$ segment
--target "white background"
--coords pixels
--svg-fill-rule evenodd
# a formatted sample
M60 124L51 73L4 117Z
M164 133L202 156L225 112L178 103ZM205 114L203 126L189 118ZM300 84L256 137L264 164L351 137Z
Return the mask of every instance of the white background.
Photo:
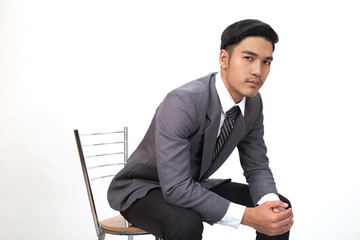
M276 46L272 71L261 91L264 103L265 127L265 139L269 149L268 153L279 191L292 201L296 221L291 234L293 240L319 240L360 239L359 174L358 166L359 156L359 65L360 47L359 26L360 19L356 1L180 1L36 0L0 0L0 9L0 233L1 239L96 239L72 130L76 128L118 128L124 125L129 127L131 152L137 146L149 124L155 109L168 91L186 82L218 70L218 57L221 32L230 24L243 18L256 18L268 23L279 33L280 41ZM245 226L236 231L227 227L205 225L204 239L254 239L253 231ZM235 155L215 175L243 181L242 171Z

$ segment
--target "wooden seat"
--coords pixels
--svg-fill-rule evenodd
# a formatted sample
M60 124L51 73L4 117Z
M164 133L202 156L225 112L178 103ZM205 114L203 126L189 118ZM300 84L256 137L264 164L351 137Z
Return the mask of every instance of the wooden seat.
M120 232L126 235L126 234L131 235L136 235L147 234L147 232L128 223L127 222L121 215L119 215L114 217L98 222L104 231L115 232Z

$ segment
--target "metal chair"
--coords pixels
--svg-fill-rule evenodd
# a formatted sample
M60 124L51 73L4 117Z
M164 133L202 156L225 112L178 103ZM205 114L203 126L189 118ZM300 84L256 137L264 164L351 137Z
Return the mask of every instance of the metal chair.
M132 240L134 235L150 234L145 231L132 225L125 220L118 212L112 210L111 211L106 199L107 195L106 192L112 177L125 165L128 158L128 130L126 126L124 130L109 132L85 133L79 133L79 130L75 129L74 132L80 159L88 196L93 218L97 235L99 240L104 240L106 234L119 235L127 235L129 240ZM107 215L105 220L99 221L99 209ZM118 213L112 217L107 217L110 215L114 215L114 212ZM155 237L155 240L160 240L160 238ZM103 206L106 205L106 208L99 206Z

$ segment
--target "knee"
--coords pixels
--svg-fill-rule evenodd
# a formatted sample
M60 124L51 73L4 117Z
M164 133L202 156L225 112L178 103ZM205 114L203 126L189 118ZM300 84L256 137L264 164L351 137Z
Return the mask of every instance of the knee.
M202 239L203 227L202 219L201 218L197 213L190 210L189 210L175 221L171 222L169 222L167 227L166 228L164 233L165 235L164 239L173 239L180 240L184 239L189 240L198 240Z
M291 202L285 197L279 194L279 197L281 201L286 203L290 206L288 207L291 208Z

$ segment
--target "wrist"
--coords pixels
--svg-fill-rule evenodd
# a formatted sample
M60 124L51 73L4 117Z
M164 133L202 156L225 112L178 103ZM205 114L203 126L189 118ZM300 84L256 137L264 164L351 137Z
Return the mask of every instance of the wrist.
M244 212L242 220L241 219L241 224L243 225L250 226L250 217L251 213L253 210L252 208L246 207Z

